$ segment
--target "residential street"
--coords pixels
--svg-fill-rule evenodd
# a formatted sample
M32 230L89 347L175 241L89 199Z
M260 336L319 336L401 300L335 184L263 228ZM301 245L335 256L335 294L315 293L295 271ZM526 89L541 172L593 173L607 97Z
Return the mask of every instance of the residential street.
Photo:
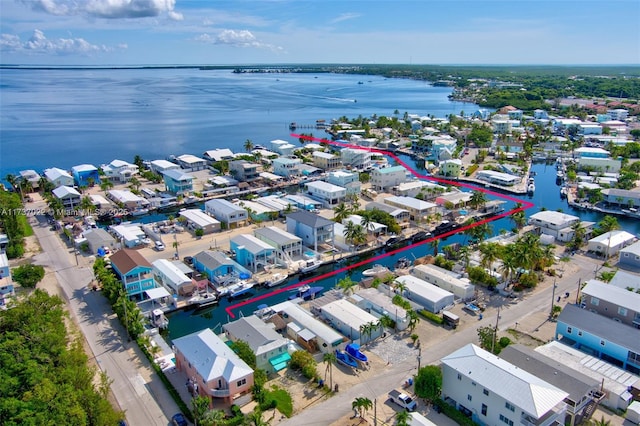
M128 343L126 334L105 298L98 292L91 291L88 285L93 279L92 267L82 255L75 256L72 250L64 245L57 234L51 230L45 216L30 216L30 222L42 248L42 252L34 258L35 263L42 265L53 271L62 291L62 295L67 301L73 318L82 331L100 369L106 372L112 381L111 389L121 409L125 411L127 420L130 425L151 425L166 426L173 414L180 411L142 353L135 342Z

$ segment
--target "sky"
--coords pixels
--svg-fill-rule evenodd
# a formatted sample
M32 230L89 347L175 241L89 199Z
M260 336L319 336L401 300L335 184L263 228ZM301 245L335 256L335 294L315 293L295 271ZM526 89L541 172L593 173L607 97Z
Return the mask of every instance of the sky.
M57 65L222 65L332 63L367 64L519 64L553 65L640 64L640 0L481 0L473 1L451 0L311 0L229 0L0 0L0 64Z

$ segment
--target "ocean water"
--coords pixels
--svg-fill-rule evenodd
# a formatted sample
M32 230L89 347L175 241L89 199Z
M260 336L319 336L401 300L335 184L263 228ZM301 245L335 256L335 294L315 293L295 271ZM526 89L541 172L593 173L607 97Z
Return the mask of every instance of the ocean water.
M289 122L312 126L319 119L380 115L392 116L395 111L442 117L463 111L470 113L477 109L476 105L448 101L452 89L432 86L422 81L344 74L235 74L228 70L169 69L75 70L24 70L2 69L0 73L0 176L26 169L42 170L49 167L68 169L75 165L89 163L98 166L116 159L131 161L136 154L149 161L187 153L200 156L206 150L226 147L240 153L247 138L262 146L275 139L298 141L290 136ZM323 130L298 128L298 131L326 137Z

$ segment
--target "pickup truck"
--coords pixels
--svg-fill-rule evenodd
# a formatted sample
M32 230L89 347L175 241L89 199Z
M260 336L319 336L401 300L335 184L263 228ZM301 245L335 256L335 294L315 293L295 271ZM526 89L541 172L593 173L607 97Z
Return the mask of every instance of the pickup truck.
M414 411L416 408L416 403L409 395L398 390L393 390L389 393L389 397L391 401L408 411Z

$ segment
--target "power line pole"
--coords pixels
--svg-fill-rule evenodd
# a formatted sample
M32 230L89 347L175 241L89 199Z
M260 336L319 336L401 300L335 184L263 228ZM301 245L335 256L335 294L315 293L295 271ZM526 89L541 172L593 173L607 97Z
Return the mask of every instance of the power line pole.
M553 286L552 290L551 307L549 317L550 320L553 319L554 308L555 292L557 286L556 285L556 279L554 278Z
M498 326L500 318L500 307L498 307L497 315L496 319L496 323L492 340L492 345L491 352L494 353L494 350L496 342L497 336Z

